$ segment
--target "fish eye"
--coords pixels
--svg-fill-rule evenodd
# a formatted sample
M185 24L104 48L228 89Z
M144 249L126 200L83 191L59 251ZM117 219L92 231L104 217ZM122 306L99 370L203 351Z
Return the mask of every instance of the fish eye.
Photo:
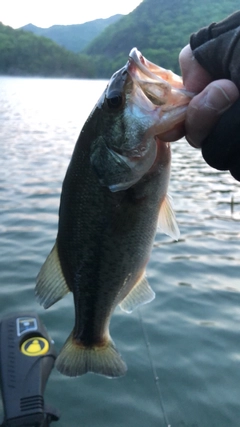
M121 95L114 95L114 96L110 98L106 98L107 104L110 109L115 109L119 108L122 104L122 102L123 100Z

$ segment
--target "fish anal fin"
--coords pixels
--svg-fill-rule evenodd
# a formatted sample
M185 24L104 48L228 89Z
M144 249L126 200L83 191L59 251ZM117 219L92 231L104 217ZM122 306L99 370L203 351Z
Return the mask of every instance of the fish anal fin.
M48 308L56 302L65 296L70 290L63 275L59 258L58 254L57 245L55 244L52 250L48 256L41 269L37 277L37 281L35 290L35 294L40 304L44 306L44 308Z
M63 347L56 361L56 367L58 371L67 376L74 377L82 375L88 372L91 372L113 378L122 376L127 372L127 368L110 337L106 341L103 345L87 347L73 339L73 332L72 332Z
M169 195L166 195L164 199L161 204L159 215L158 223L158 227L166 234L173 238L173 239L178 240L180 236L179 228L178 227L175 216L173 208L171 204L171 200Z
M125 297L119 305L122 310L128 313L130 313L136 308L141 305L151 302L155 297L155 293L154 292L150 286L145 276L145 270L144 273L139 280L134 286L127 296Z

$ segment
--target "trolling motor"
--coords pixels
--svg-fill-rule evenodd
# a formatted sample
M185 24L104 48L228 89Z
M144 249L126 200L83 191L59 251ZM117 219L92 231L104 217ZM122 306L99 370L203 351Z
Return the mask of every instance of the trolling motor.
M59 418L59 412L49 406L45 405L43 395L46 384L54 364L56 357L54 345L45 328L36 314L30 313L26 314L16 314L4 317L0 323L0 383L4 412L4 420L0 427L48 427L52 421L57 421Z

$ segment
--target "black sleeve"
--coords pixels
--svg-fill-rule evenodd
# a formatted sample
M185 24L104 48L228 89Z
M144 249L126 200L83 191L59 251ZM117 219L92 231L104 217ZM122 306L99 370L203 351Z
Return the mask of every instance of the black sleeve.
M232 175L236 180L240 181L240 98L223 114L207 138L203 141L202 148L202 155L205 161L211 166L219 170L229 170Z
M216 79L226 78L232 80L240 90L240 10L224 20L218 23L214 23L207 27L192 35L190 39L190 45L194 55L198 62ZM240 98L233 106L222 115L212 131L203 142L202 149L202 154L206 162L211 166L220 170L229 170L235 179L240 180Z
M232 80L240 89L240 10L219 23L214 23L209 26L202 29L198 32L192 35L190 39L190 45L195 57L202 66L216 79L226 78Z

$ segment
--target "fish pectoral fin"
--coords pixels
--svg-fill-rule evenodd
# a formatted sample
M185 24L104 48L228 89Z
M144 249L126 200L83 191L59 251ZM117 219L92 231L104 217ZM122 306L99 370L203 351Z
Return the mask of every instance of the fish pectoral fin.
M130 313L136 308L141 305L151 302L155 297L155 293L154 292L150 286L145 276L145 271L144 274L139 281L135 284L133 288L129 293L122 301L119 305L122 310L128 313Z
M63 374L72 377L80 376L88 372L91 372L113 378L116 377L122 376L127 372L127 368L110 337L101 345L97 345L89 347L85 346L80 342L74 340L72 332L63 347L56 361L56 369Z
M158 227L165 233L171 237L176 240L178 240L180 236L180 232L177 224L176 219L173 208L171 204L171 200L169 195L166 195L163 201L162 202L160 209L158 223Z
M65 296L70 290L63 275L59 258L58 254L57 245L55 244L52 250L48 256L41 269L37 277L37 281L35 290L35 294L40 304L44 306L44 308L48 308L56 302Z

